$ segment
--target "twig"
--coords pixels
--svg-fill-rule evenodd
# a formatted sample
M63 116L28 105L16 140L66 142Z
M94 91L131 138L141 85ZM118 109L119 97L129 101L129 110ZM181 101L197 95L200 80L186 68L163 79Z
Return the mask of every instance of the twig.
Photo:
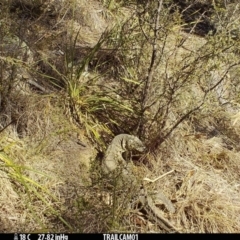
M13 121L15 120L12 121L0 130L0 134L2 132L9 126L16 121Z
M157 178L152 180L148 178L145 178L142 180L147 181L152 183L155 182L160 179L173 172L175 171L173 170L170 171L158 177Z

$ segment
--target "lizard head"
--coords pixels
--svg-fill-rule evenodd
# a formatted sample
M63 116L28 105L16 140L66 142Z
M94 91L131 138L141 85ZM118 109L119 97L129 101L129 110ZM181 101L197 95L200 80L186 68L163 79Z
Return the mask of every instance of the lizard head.
M128 149L131 150L135 150L139 152L144 152L146 148L142 142L138 137L133 136L129 139L128 144Z

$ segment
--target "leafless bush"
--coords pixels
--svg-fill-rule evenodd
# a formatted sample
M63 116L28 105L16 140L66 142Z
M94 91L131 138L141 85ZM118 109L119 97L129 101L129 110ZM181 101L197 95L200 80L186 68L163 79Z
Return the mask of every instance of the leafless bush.
M147 1L138 5L136 13L132 15L131 19L122 26L120 38L122 46L117 49L123 57L123 70L119 75L119 79L127 79L128 81L122 81L122 93L124 91L134 105L135 113L139 117L131 119L138 119L137 122L133 122L131 131L135 131L147 141L150 149L154 149L158 146L186 119L195 112L201 110L205 103L215 98L214 95L221 85L227 85L228 74L231 69L240 64L234 52L238 47L236 42L232 41L230 36L224 33L203 39L197 48L191 46L191 36L182 33L182 26L181 14L177 12L173 13L171 6L166 9L163 5L163 1ZM179 106L185 101L184 108ZM190 32L194 32L195 24ZM122 127L126 132L126 127Z

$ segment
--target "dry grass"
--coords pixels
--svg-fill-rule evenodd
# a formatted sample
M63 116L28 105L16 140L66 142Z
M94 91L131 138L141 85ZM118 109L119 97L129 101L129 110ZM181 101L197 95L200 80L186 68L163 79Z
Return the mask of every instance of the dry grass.
M48 86L50 77L55 78L58 91L54 88L51 94L38 94L30 88L28 93L16 90L9 98L9 106L16 121L0 132L0 191L0 219L1 223L0 232L153 232L162 232L155 222L150 221L144 212L134 209L126 208L129 204L131 196L137 195L134 189L126 193L126 189L105 189L104 185L108 179L103 179L99 171L99 160L96 153L98 138L102 137L109 143L110 135L126 130L133 131L138 110L137 100L132 97L130 90L139 85L138 76L146 71L149 58L149 43L142 46L142 65L136 72L130 60L133 56L131 47L117 51L100 51L102 46L114 46L114 40L127 17L131 17L130 10L119 5L104 6L98 1L74 1L62 5L59 15L55 15L53 25L46 24L48 17L45 13L39 17L45 20L41 23L39 18L30 21L33 27L26 37L36 28L35 39L29 38L29 43L37 42L32 46L39 55L34 55L36 63L36 71L41 72L39 79ZM230 103L229 108L221 104L216 93L211 91L201 109L184 120L155 151L147 153L135 162L135 170L140 183L144 177L153 179L171 170L175 172L155 182L148 185L149 192L160 189L172 202L176 209L176 213L169 213L162 203L158 203L158 207L163 211L164 216L181 232L217 233L221 232L234 233L240 231L240 197L239 136L240 132L239 95L237 88L230 86L230 90L235 89L232 95L223 94ZM168 65L162 65L158 69L154 84L158 87L159 79L164 79L166 71L170 76L176 76L184 64L182 58L191 62L202 51L208 50L209 45L205 45L206 39L188 35L171 26L164 50ZM165 128L156 131L158 135L160 130L165 133L187 109L200 101L203 93L202 87L206 87L209 81L207 67L211 68L213 64L210 60L205 70L206 74L202 74L202 68L193 68L194 75L182 89L168 113ZM59 43L68 45L72 43L76 53L79 47L84 54L73 59L55 58L49 55ZM77 113L81 123L78 127L69 122L64 111L66 101L70 95L77 109ZM82 61L97 62L88 72L76 72ZM137 21L133 18L123 26L132 30L131 35L134 41L134 31ZM99 46L95 46L104 32L109 39ZM95 47L94 56L89 55L85 47ZM182 49L176 47L181 39L186 39ZM131 37L122 40L125 47L130 41ZM17 62L7 66L22 67ZM155 85L152 97L158 96ZM94 139L95 145L89 142L89 136ZM70 42L61 41L67 35ZM233 79L238 79L237 68ZM150 117L155 108L149 110ZM69 89L63 89L67 82ZM0 122L2 129L6 122ZM216 77L216 69L211 73ZM109 203L112 197L115 204ZM52 28L51 34L45 34ZM110 59L109 65L104 64ZM2 76L6 73L1 69ZM114 29L109 31L114 24Z
M168 194L175 203L177 213L170 216L171 221L184 232L239 232L239 213L240 209L239 194L239 152L235 150L230 150L226 148L221 137L208 137L204 134L195 132L195 134L186 122L182 128L178 129L175 133L164 145L161 151L167 154L156 155L157 162L153 164L154 176L160 175L170 169L174 169L175 173L171 176L167 176L167 181L160 180L158 187ZM187 130L193 134L186 134Z
M1 196L1 209L3 214L1 215L3 226L1 232L23 231L27 232L32 231L62 231L66 228L70 230L70 225L61 217L62 212L66 210L65 202L71 193L68 188L69 183L74 188L78 188L88 181L88 176L86 170L90 163L90 157L94 155L94 151L88 147L84 148L79 145L77 135L72 133L77 131L64 117L56 105L52 105L51 101L58 101L56 97L54 99L45 97L29 96L28 101L28 105L25 105L25 113L24 118L27 123L25 127L29 130L24 138L20 138L16 130L17 126L8 127L1 134L1 147L3 150L0 157L1 161L1 170L3 173L1 179L1 185L4 190ZM82 137L81 141L88 146L88 142ZM59 223L63 224L64 228L59 228ZM10 200L9 204L5 205ZM34 121L34 127L32 121Z

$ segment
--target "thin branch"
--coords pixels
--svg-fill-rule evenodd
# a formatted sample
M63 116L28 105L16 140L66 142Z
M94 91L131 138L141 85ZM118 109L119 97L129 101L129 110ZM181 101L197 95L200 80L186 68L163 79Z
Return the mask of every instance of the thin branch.
M153 180L148 178L145 178L142 180L147 181L153 183L162 178L169 174L170 174L175 171L173 170L170 171L154 179Z
M157 57L158 45L157 45L159 30L160 30L159 26L160 18L160 14L162 7L163 0L159 0L158 3L157 15L155 23L154 34L154 39L152 47L153 48L152 53L151 60L146 81L145 86L143 97L144 97L143 102L143 107L144 109L147 104L147 100L149 96L149 92L152 81L155 68L155 63L157 59Z

